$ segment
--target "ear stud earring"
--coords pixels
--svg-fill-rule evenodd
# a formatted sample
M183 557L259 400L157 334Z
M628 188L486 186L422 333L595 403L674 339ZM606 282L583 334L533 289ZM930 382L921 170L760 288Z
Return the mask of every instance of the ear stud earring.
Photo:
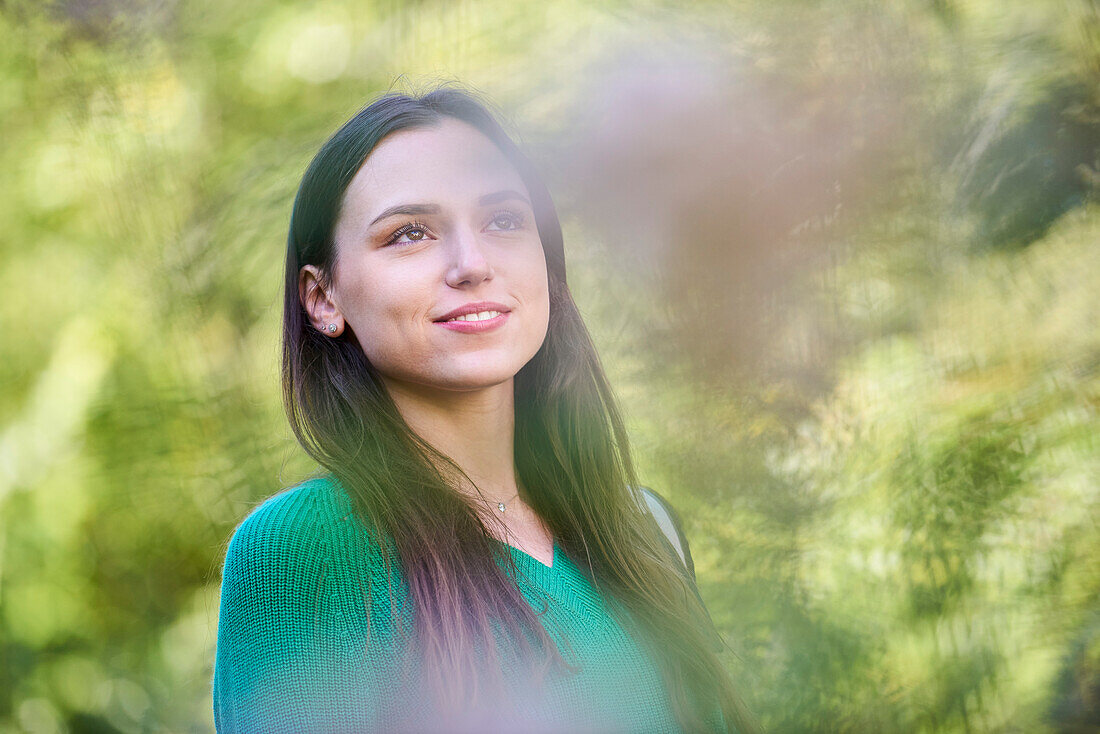
M328 324L327 328L330 333L335 333L337 329L337 325L335 323L332 323Z

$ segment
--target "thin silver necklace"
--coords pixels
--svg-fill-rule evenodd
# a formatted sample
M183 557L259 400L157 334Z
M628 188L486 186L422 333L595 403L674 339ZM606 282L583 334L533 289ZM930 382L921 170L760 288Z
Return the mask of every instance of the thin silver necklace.
M503 514L506 510L506 502L497 502L497 509ZM506 501L510 502L518 496L518 491L514 496Z

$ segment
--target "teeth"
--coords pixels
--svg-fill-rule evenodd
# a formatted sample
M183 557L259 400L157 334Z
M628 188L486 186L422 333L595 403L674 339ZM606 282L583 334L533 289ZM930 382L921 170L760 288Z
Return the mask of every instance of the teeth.
M448 319L448 321L480 321L490 319L495 317L501 315L501 312L493 311L484 311L474 314L470 314Z

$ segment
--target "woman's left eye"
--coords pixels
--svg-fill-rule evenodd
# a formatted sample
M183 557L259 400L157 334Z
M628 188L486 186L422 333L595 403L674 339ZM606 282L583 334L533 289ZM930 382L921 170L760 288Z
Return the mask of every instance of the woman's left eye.
M498 225L502 231L508 231L522 228L523 224L523 217L515 212L505 210L494 213L490 223ZM500 223L504 223L502 227Z

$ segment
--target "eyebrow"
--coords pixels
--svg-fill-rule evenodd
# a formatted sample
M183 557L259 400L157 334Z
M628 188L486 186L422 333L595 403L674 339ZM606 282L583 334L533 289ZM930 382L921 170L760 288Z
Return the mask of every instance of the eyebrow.
M368 226L372 226L382 220L395 215L411 215L438 214L441 210L440 205L430 204L400 204L388 208L379 214ZM528 198L513 189L508 189L483 195L478 199L477 206L488 206L512 199L521 201L531 206Z

